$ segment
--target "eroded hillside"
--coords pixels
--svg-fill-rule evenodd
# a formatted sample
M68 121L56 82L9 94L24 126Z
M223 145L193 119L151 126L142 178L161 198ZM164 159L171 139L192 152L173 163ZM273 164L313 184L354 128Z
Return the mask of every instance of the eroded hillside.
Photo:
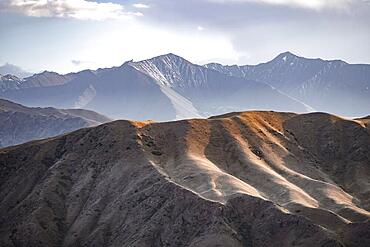
M3 213L0 220L0 241L3 246L104 246L314 246L368 246L370 242L370 204L369 199L370 183L370 132L367 118L351 120L321 113L302 114L267 112L245 112L228 114L207 119L186 120L166 123L116 121L96 127L76 131L66 135L25 144L0 150L0 209Z

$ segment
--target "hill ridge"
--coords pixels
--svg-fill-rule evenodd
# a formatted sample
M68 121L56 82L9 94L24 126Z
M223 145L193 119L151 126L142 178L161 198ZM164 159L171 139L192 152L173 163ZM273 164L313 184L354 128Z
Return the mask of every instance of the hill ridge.
M369 128L359 124L357 120L348 120L335 117L336 121L327 121L332 115L253 111L230 114L206 119L197 119L168 122L141 122L120 120L46 140L37 141L10 148L0 149L0 163L5 171L0 178L0 209L10 208L5 222L15 222L8 224L0 224L0 241L6 242L14 228L19 229L11 236L16 242L29 237L29 242L41 240L44 246L52 243L42 235L31 236L27 232L38 229L52 239L63 239L63 246L73 246L78 241L91 245L103 243L148 246L175 245L210 246L220 243L233 243L238 246L249 244L253 246L275 246L274 241L289 247L299 240L303 246L310 246L314 242L321 247L330 242L334 246L366 246L370 241L363 233L369 229L370 205L368 198L370 187L367 181L369 168ZM158 222L172 226L168 229L158 228ZM22 178L22 173L28 173L27 180ZM39 205L36 212L30 205ZM40 202L34 201L41 192ZM34 183L26 193L28 183ZM154 243L159 235L162 242ZM25 210L18 211L19 206Z

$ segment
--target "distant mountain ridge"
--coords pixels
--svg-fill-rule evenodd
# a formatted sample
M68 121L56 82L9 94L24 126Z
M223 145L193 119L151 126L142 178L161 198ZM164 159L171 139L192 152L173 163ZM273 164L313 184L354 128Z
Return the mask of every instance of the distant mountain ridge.
M32 106L51 106L61 108L77 108L81 107L97 111L114 118L136 119L141 120L149 119L160 120L170 120L205 116L246 109L269 109L297 111L301 112L306 111L306 106L274 89L270 85L243 78L229 76L214 70L193 64L186 60L173 54L168 54L138 62L128 61L121 66L93 71L88 70L64 75L48 72L44 72L25 79L14 89L4 90L0 93L0 97L15 101Z
M68 132L85 127L95 126L112 120L111 119L92 111L80 109L58 109L50 107L46 108L31 108L9 101L0 99L0 147L14 145L37 139L41 139L62 134Z
M129 62L128 64L140 71L155 79L164 87L169 88L191 101L201 114L207 116L214 114L218 114L232 110L251 109L268 109L273 106L276 109L288 109L298 111L305 111L305 106L283 95L266 84L245 78L239 78L221 74L199 65L194 64L172 53L146 60L137 62Z
M214 63L206 64L205 67L214 69L222 73L243 78L248 78L267 83L298 100L307 104L319 111L324 111L346 116L360 116L369 114L370 104L370 65L364 64L349 64L340 60L333 60L311 59L300 57L289 52L284 52L269 62L256 65L251 65L237 66L239 65L226 66Z
M140 120L151 119L158 121L210 116L232 111L253 110L269 110L303 112L318 111L324 111L350 117L368 115L370 107L370 65L351 65L339 60L329 61L318 59L310 59L299 57L289 52L284 52L269 62L256 65L234 66L226 66L214 63L201 66L190 62L183 58L172 53L137 62L129 61L117 67L94 70L88 70L62 75L48 71L23 79L4 80L0 81L0 98L4 98L32 106L51 106L61 108L85 108L97 111L113 118L119 118Z

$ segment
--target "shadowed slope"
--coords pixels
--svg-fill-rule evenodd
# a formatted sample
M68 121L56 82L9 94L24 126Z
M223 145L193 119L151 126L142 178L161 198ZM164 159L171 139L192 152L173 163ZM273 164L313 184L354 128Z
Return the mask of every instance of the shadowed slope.
M0 210L8 213L0 218L0 240L3 245L25 246L30 244L44 246L189 246L313 246L368 246L370 239L366 234L369 229L368 194L369 146L369 133L360 120L345 120L334 116L319 114L298 115L291 113L259 112L230 113L208 119L189 120L165 123L117 121L93 128L80 130L67 135L0 150L0 161L2 172L0 178ZM345 155L355 147L366 152L360 158L350 155L338 162L338 157ZM334 142L340 151L331 156L323 148ZM323 147L317 147L317 139Z

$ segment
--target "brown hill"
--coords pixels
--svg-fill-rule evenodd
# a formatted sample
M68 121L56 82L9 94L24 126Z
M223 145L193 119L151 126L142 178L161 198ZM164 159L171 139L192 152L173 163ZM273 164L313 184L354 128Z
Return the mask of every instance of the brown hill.
M0 212L0 243L4 246L327 246L370 246L370 216L370 133L363 120L349 120L322 113L302 114L267 112L245 112L228 114L207 119L186 120L164 123L117 121L91 128L79 130L66 135L7 148L0 150Z

